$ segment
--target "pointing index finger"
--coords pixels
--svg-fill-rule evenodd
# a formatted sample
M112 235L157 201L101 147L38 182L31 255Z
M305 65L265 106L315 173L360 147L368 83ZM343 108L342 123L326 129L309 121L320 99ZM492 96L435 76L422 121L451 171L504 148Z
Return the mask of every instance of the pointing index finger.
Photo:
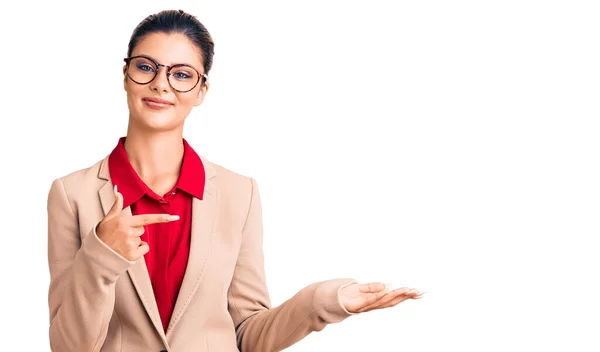
M180 217L178 215L164 214L143 214L139 215L131 216L130 226L141 226L153 224L158 223L162 223L174 221L179 220Z

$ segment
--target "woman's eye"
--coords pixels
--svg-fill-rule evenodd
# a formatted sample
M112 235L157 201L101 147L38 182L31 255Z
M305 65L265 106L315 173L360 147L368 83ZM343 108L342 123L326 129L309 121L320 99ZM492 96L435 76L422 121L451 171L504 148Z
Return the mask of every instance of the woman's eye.
M148 65L138 65L137 67L140 71L147 72L152 72L154 71L153 67L152 67Z
M191 78L191 75L188 75L187 73L180 71L175 73L174 74L175 78L180 79L186 79Z

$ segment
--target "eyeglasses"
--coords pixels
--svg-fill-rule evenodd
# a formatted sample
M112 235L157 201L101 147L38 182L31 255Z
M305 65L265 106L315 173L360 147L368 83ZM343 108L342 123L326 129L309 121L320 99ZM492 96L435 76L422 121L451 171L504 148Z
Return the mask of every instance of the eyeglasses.
M166 68L168 81L171 87L178 92L188 92L195 88L201 77L208 81L208 75L199 72L193 67L186 64L178 64L170 66L160 64L150 57L141 55L123 59L127 66L127 74L130 79L136 83L142 85L147 84L154 80L159 71L159 67L162 66Z

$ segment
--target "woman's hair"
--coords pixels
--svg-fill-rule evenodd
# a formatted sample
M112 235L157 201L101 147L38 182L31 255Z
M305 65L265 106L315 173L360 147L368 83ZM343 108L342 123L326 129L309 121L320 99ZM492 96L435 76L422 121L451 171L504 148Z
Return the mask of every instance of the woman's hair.
M201 54L204 67L204 73L207 75L212 66L214 51L214 43L208 31L205 27L196 17L181 10L165 10L158 13L150 15L140 22L133 32L129 42L127 56L130 57L135 47L144 36L151 33L165 33L167 34L178 33L186 35L189 40L197 46ZM205 85L205 79L203 76L201 84Z

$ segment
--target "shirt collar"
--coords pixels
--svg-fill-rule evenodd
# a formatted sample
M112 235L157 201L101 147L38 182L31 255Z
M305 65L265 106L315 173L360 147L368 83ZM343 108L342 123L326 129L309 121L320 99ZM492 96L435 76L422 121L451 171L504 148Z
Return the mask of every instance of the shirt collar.
M176 185L176 187L201 200L202 200L205 186L206 178L204 166L199 155L192 148L184 138L183 140L184 148L184 152L182 165L180 175Z
M112 183L118 186L118 190L123 196L123 208L128 207L146 194L151 195L155 194L143 181L139 176L131 164L125 151L124 144L126 137L121 137L116 146L109 156L109 170ZM202 200L205 186L205 169L200 157L187 142L184 138L183 140L184 148L183 160L178 181L174 187Z

